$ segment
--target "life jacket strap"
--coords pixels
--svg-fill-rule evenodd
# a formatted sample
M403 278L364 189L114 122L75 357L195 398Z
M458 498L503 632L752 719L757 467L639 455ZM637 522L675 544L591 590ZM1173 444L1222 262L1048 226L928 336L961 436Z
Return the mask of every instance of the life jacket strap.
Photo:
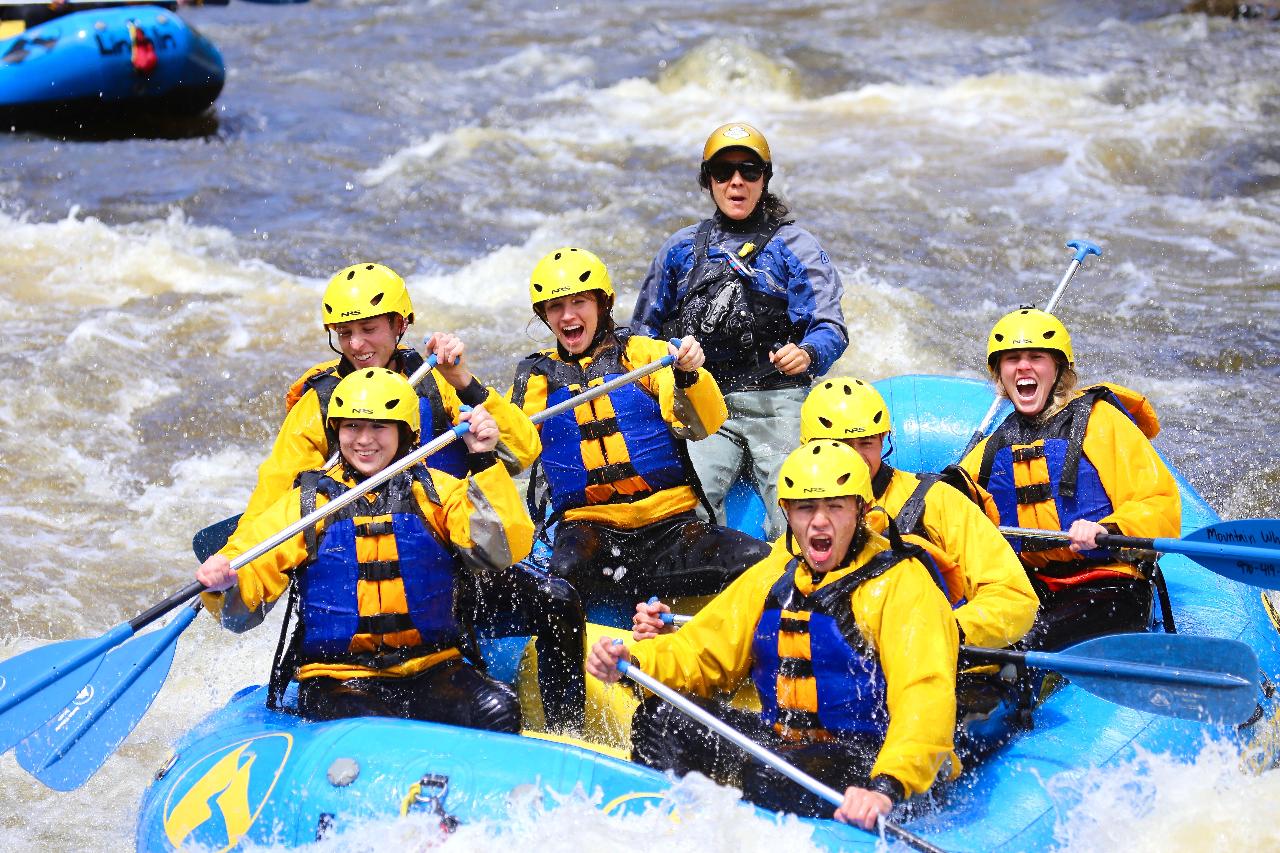
M380 614L359 616L357 624L357 634L381 635L416 630L415 626L409 614L405 613L384 613Z
M456 638L446 642L398 647L384 647L375 652L346 653L339 655L330 655L316 661L323 663L352 665L377 670L385 670L425 656L458 647L460 641Z
M827 731L817 713L791 708L784 708L780 707L778 711L778 718L774 727L808 732L817 731Z
M372 561L358 564L358 576L360 580L371 581L384 581L397 579L402 576L399 560L389 560L385 561Z
M619 425L616 417L608 418L579 424L580 433L583 440L597 440L619 433Z
M609 484L640 476L631 462L618 462L604 465L587 471L587 485L592 486Z
M799 634L807 634L809 631L809 622L806 620L783 616L780 618L779 631L788 633Z
M923 517L926 506L926 500L928 492L935 484L943 479L941 475L937 474L924 473L918 475L919 482L911 494L903 504L894 520L900 533L915 533L928 539L923 523Z
M388 520L383 521L360 523L355 525L355 535L358 537L374 537L393 533L394 527L392 521Z
M318 482L323 475L322 471L307 471L299 474L297 481L300 491L300 508L301 518L305 518L311 515L316 509L317 503L316 499ZM314 560L317 553L318 545L317 524L307 527L304 531L304 543L309 561Z
M1053 492L1051 483L1038 483L1015 488L1016 501L1020 505L1035 504L1053 500Z
M814 677L813 663L811 659L801 658L784 657L779 659L779 668L778 673L780 677L799 679L808 679Z
M1011 450L1013 462L1026 462L1045 457L1045 446L1042 444L1029 445L1015 446Z
M1075 497L1081 457L1083 453L1083 443L1094 402L1102 396L1101 392L1097 393L1088 392L1076 399L1070 405L1075 407L1067 436L1068 442L1058 489L1059 495L1069 498Z

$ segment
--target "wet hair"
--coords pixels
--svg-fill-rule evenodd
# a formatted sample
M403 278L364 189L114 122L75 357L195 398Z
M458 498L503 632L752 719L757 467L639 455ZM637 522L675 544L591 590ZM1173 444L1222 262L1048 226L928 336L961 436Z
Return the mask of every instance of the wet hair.
M413 435L408 425L401 421L396 421L398 429L399 439L398 450L393 458L393 462L402 458L407 455L415 449Z

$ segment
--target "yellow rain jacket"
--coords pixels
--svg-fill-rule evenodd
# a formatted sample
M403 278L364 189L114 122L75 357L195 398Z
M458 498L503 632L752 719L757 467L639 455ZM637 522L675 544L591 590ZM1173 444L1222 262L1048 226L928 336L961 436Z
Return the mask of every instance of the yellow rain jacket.
M953 747L956 709L955 685L959 635L950 606L926 568L916 559L909 559L858 586L851 594L852 611L857 625L876 658L885 680L888 729L870 776L889 775L901 783L908 796L926 791L949 760L949 778L956 778L962 767ZM781 548L747 570L677 632L634 644L631 648L632 660L646 672L675 689L704 697L733 690L751 675L755 632L770 592L793 557ZM797 589L806 595L857 570L890 546L884 538L873 534L860 554L847 567L830 572L815 583L806 569L796 571Z
M1139 396L1129 392L1118 397L1128 405L1142 405L1134 414L1142 428L1113 402L1095 396L1083 434L1079 501L1085 500L1086 483L1095 477L1110 507L1105 511L1083 516L1127 536L1154 538L1179 536L1181 521L1180 496L1176 482L1148 439L1159 430L1149 405ZM1011 472L1014 484L1020 489L1049 489L1048 499L1018 503L1009 487L1000 491L987 483L995 478L981 470L988 445L1008 423L1022 417L1015 412L961 461L962 466L996 497L1003 525L1054 530L1067 530L1072 519L1060 517L1060 496L1053 494L1048 459L1037 455L1046 443L1044 437L1013 448L1027 447L1026 458L1003 463ZM1023 562L1053 587L1116 573L1132 577L1140 576L1139 570L1129 563L1113 559L1104 551L1075 554L1066 547L1047 546L1037 551L1029 547L1031 540L1024 540L1018 553ZM1050 418L1050 432L1067 408ZM997 461L992 470L999 470L1003 465ZM1085 395L1081 391L1068 405Z
M442 545L435 554L450 554L449 572L465 571L464 565L478 567L512 565L529 555L534 528L511 476L499 462L463 480L429 468L430 489L420 479L412 479L412 495L434 540ZM203 593L204 604L229 629L240 633L261 623L273 603L287 590L293 571L309 561L305 531L239 569L236 584L223 593ZM232 559L302 518L301 489L292 489L264 511L242 523L224 550ZM375 668L351 662L308 662L299 669L298 678L326 676L342 680L366 676L409 677L460 653L456 647L436 649L392 666ZM360 579L354 588L360 616L407 614L410 604L403 575L387 579ZM361 564L398 565L397 538L387 524L390 516L356 516L352 520L357 525L383 525L356 536L354 559ZM346 650L354 658L421 643L414 629L382 634L354 633ZM340 464L325 473L350 487ZM316 537L322 544L330 521L326 519ZM317 508L329 501L323 493L316 494ZM386 491L387 483L371 494Z
M1039 603L1024 569L1003 535L975 503L947 483L937 482L926 492L921 520L928 540L961 570L965 603L953 612L967 643L988 648L1001 648L1019 641L1033 626ZM896 517L921 480L915 474L894 469L888 485L875 501L890 515ZM887 524L884 514L872 513L867 520L876 531L881 533Z
M636 529L696 508L699 500L680 441L701 439L717 431L728 415L726 405L714 378L704 369L697 370L692 384L678 383L675 370L662 369L608 394L538 426L543 443L542 462L550 489L551 503L566 521L587 521L622 529ZM669 353L667 343L619 330L623 348L607 343L594 355L573 363L562 360L555 348L534 354L520 363L510 397L530 418L566 398L621 374L660 360Z
M305 388L307 380L340 364L340 358L314 365L294 383L286 397L287 413L269 455L259 468L257 485L250 497L240 525L262 512L290 490L300 472L322 468L336 448L329 445L320 399L314 390ZM527 468L538 456L541 446L536 430L526 416L493 389L488 389L483 404L495 420L500 432L499 455L513 475ZM422 382L434 382L448 418L456 426L462 405L457 391L434 369ZM423 444L436 436L423 434ZM219 553L229 557L233 556L225 547Z

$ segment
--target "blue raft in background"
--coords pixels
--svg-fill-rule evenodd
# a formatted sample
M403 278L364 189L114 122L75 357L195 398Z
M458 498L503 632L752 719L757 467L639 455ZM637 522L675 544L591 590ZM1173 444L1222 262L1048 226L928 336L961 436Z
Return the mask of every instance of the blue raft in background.
M0 127L43 125L82 125L102 119L128 119L140 116L192 116L205 111L220 94L225 81L224 61L216 46L170 10L153 6L131 6L74 12L37 25L13 37L0 40Z
M679 809L667 795L672 783L663 775L620 759L616 750L594 751L571 743L467 730L405 720L364 718L315 724L264 708L265 688L248 688L182 738L173 758L145 795L137 825L138 850L169 851L188 844L223 850L244 843L295 846L351 829L360 822L425 811L447 822L502 824L509 817L511 794L540 790L547 806L580 786L609 814L633 814L648 807ZM1190 759L1199 752L1206 732L1232 740L1266 767L1276 761L1269 743L1276 723L1277 703L1270 691L1260 692L1256 719L1240 726L1208 726L1119 707L1068 683L1038 705L1032 730L1020 732L939 794L940 807L903 826L948 851L1020 851L1052 848L1059 815L1072 807L1078 784L1051 796L1043 782L1065 772L1105 772L1148 750ZM990 385L973 380L907 375L876 383L889 405L895 428L890 463L908 470L937 470L954 460L991 402ZM1161 560L1180 633L1240 640L1255 649L1264 675L1280 673L1280 625L1268 593L1221 578L1183 557L1168 554ZM878 839L860 830L827 820L808 820L816 844L829 850L873 850ZM1209 505L1175 472L1183 498L1183 531L1192 531L1218 520ZM525 643L491 639L484 650L497 672L514 672ZM758 528L763 509L754 493L741 488L736 493L731 521L747 529Z

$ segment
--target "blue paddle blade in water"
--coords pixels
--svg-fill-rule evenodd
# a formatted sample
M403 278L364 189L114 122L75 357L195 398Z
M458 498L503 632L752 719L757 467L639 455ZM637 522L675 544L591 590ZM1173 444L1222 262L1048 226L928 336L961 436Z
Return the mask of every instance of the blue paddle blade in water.
M1215 724L1243 722L1253 714L1260 695L1257 654L1248 645L1235 640L1177 634L1122 634L1091 639L1057 653L1027 653L1027 663L1067 674L1072 683L1110 702L1145 712Z
M62 709L18 745L16 753L20 765L51 789L62 791L73 790L86 782L126 738L149 708L167 677L175 653L178 636L196 616L196 608L185 608L163 628L140 636L108 653L90 680Z
M1216 573L1250 585L1271 589L1280 588L1280 519L1245 519L1212 524L1186 535L1182 541L1222 547L1223 555L1201 554L1191 555L1195 560Z
M6 751L64 708L91 678L106 652L132 635L132 628L125 622L98 638L64 641L44 646L19 655L0 664L0 752Z
M193 550L198 560L202 563L210 556L220 550L227 542L232 533L236 530L242 514L237 514L202 529L194 536L192 544Z

